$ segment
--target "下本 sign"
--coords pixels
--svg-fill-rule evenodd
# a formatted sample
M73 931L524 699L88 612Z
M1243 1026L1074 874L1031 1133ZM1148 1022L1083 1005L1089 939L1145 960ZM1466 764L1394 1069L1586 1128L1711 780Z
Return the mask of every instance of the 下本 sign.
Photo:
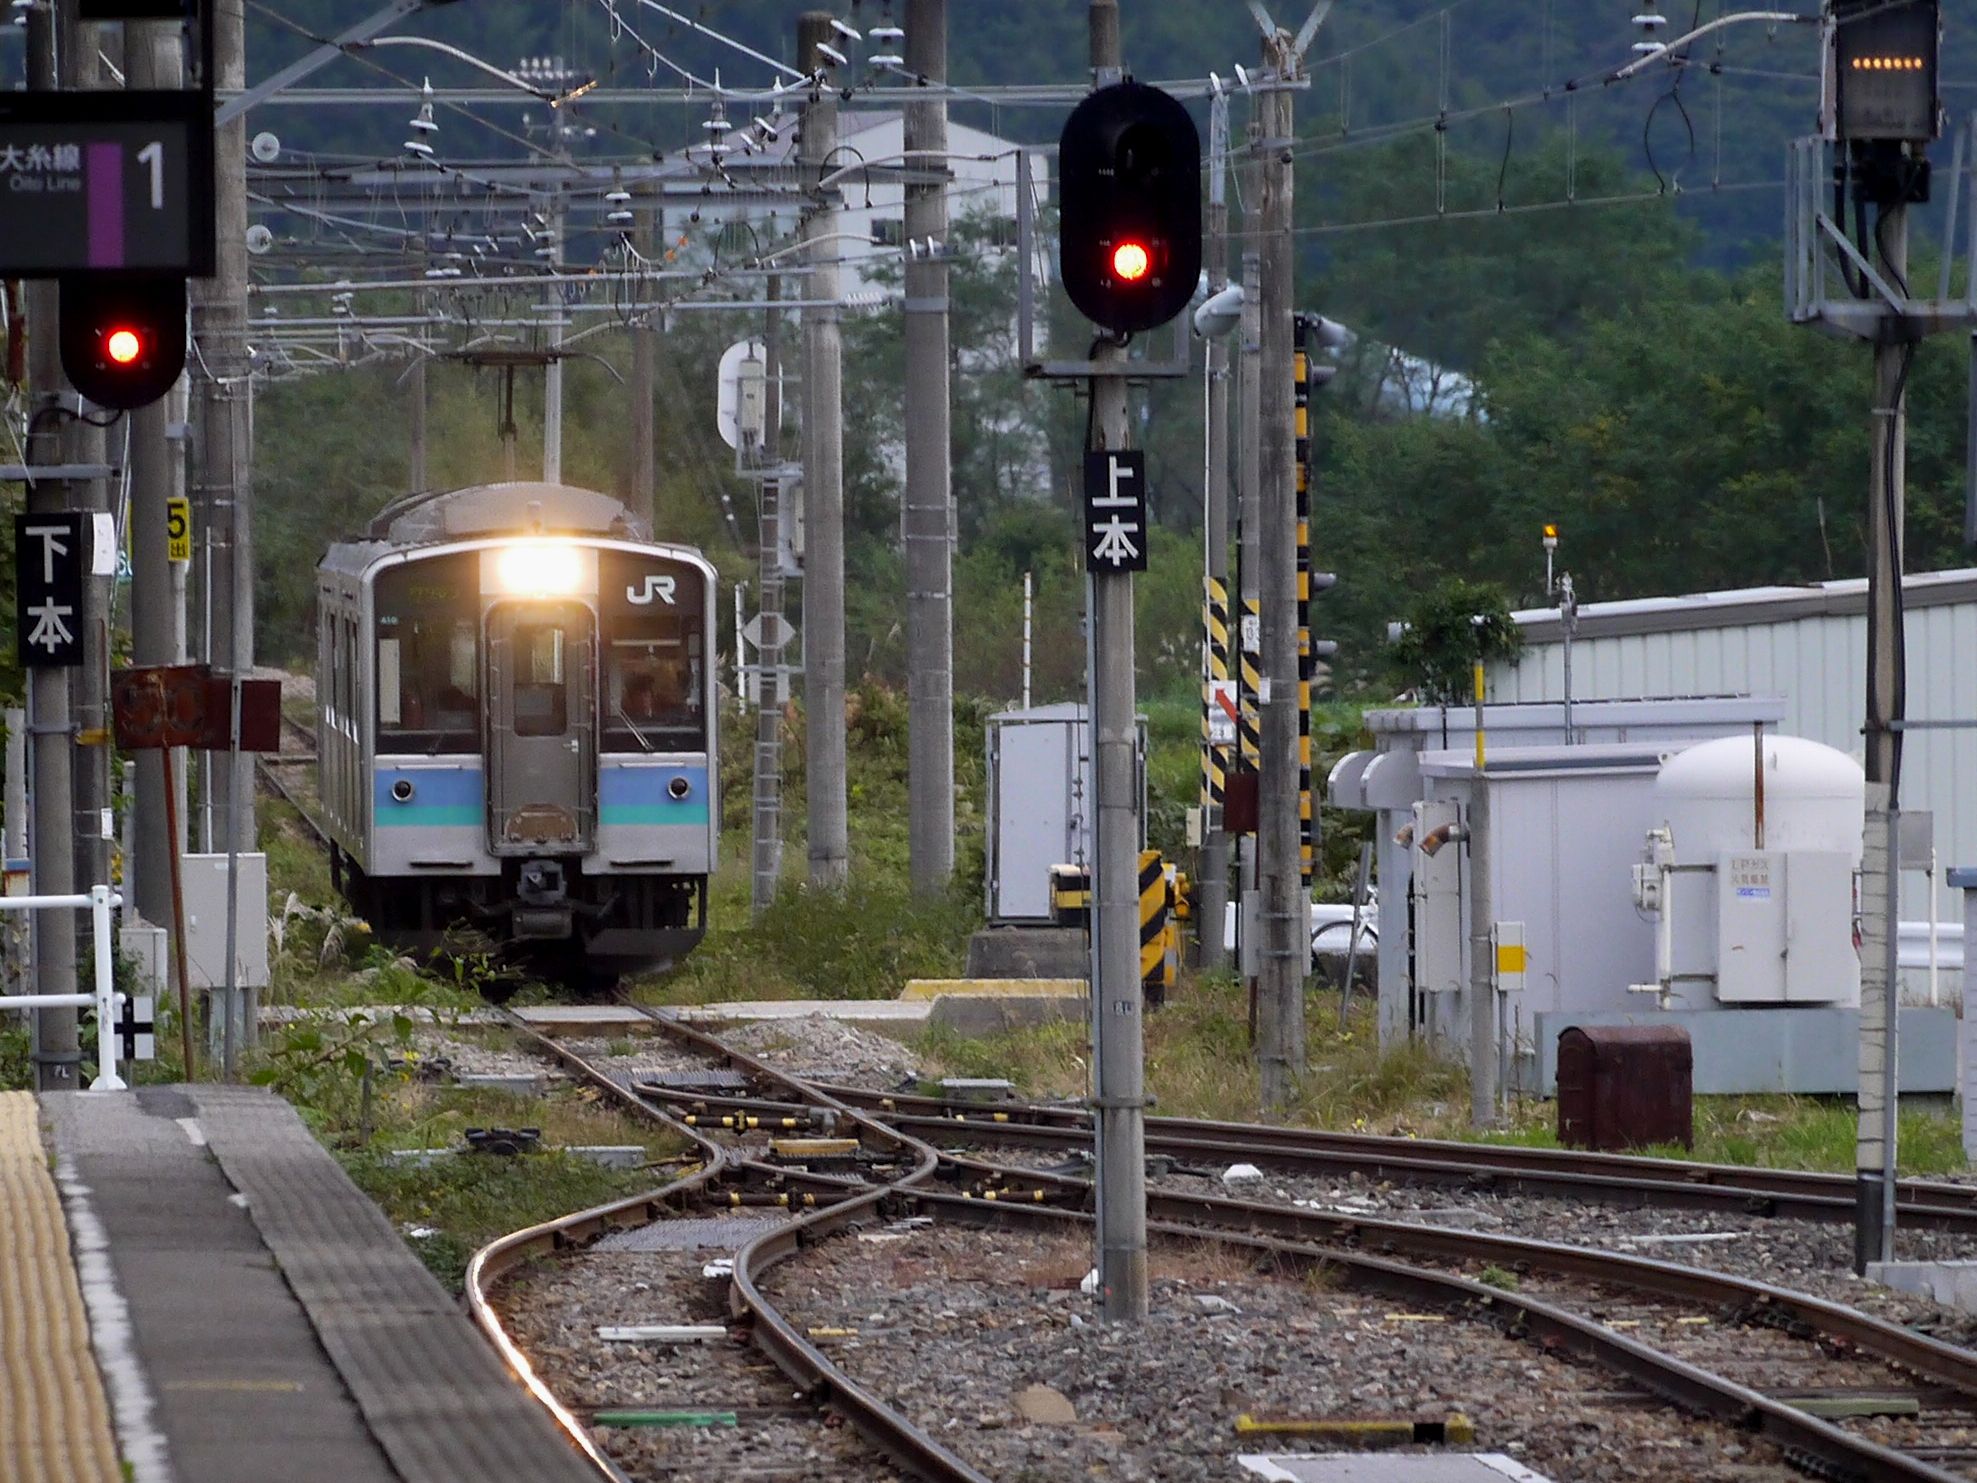
M73 667L82 664L82 611L85 574L93 546L80 512L17 515L15 521L16 630L20 661L24 667Z
M1105 573L1145 571L1148 565L1144 452L1135 450L1107 450L1085 454L1084 521L1087 572Z

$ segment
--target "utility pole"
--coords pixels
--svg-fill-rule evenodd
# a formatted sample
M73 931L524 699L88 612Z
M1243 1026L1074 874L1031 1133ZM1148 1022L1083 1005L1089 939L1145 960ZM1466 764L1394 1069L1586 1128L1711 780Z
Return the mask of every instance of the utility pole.
M548 355L544 373L544 424L542 458L542 481L548 484L562 483L564 399L564 367L560 352L566 319L560 284L552 282L545 287L549 317L547 336ZM552 274L560 273L565 235L565 217L563 203L560 196L553 202L548 236L552 254L549 262Z
M1485 670L1480 654L1473 664L1473 690L1475 705L1475 767L1464 836L1470 872L1470 929L1469 1000L1471 1118L1473 1127L1494 1127L1497 1117L1497 1071L1494 910L1484 712Z
M905 271L905 503L904 516L909 712L909 854L913 890L922 897L940 894L950 882L954 860L953 656L952 559L954 536L950 431L949 272L943 256L949 227L946 196L947 104L943 97L904 105L903 132L906 172L904 232L910 246ZM947 78L947 0L907 0L905 64L924 84L939 88ZM911 243L924 242L924 256L914 256Z
M72 894L75 890L72 785L73 734L67 672L58 668L33 668L28 675L28 720L32 793L31 888L35 894ZM67 400L57 338L58 286L53 280L37 280L24 286L30 324L29 361L32 412L25 452L29 464L54 464L63 461L60 410ZM72 1008L36 1010L31 1052L38 1090L75 1090L79 1087L77 1014ZM76 935L72 922L51 913L34 913L31 931L35 991L50 995L76 992ZM33 91L57 89L57 18L51 6L34 6L26 13L27 83ZM26 508L29 514L56 513L70 509L68 486L51 481L37 481L27 487Z
M1095 1088L1098 1272L1102 1314L1107 1321L1142 1321L1149 1312L1145 1178L1143 1029L1139 964L1138 861L1140 842L1136 772L1137 727L1133 589L1131 573L1095 571L1088 576L1089 676L1096 799L1092 997L1097 1074ZM1092 353L1101 370L1091 380L1091 451L1123 450L1129 437L1124 365L1108 374L1104 368L1126 360L1125 346L1107 335ZM1089 15L1090 59L1096 88L1120 81L1123 63L1117 0L1091 0Z
M1262 137L1255 141L1261 179L1259 438L1260 576L1264 673L1269 689L1260 709L1262 734L1258 822L1258 888L1261 895L1258 1003L1258 1054L1263 1104L1274 1111L1288 1105L1304 1061L1303 989L1309 963L1308 914L1301 862L1299 806L1299 670L1296 565L1296 489L1293 380L1292 91L1298 63L1288 37L1280 32L1264 37L1261 62L1272 83L1262 97Z
M1908 363L1915 350L1899 317L1873 345L1874 386L1867 522L1868 585L1865 756L1867 831L1862 860L1861 1037L1858 1090L1856 1268L1892 1258L1897 1119L1899 816L1903 636L1900 631L1905 501L1905 387ZM1882 207L1875 235L1887 277L1906 286L1909 271L1907 202L1899 199Z
M845 596L842 467L842 348L839 319L839 214L818 184L833 162L838 134L837 94L827 80L816 84L802 117L799 156L806 184L818 191L804 226L811 270L803 318L804 372L802 381L806 560L804 589L806 752L809 872L811 884L829 889L842 886L849 875L845 719ZM832 64L819 50L832 36L830 11L803 12L798 24L798 66L808 73L828 72Z
M1205 339L1205 472L1204 476L1205 578L1227 590L1229 543L1229 355L1225 336L1211 335ZM1212 972L1225 964L1224 926L1229 898L1230 836L1223 830L1221 803L1204 798L1201 905L1197 918L1201 967ZM1228 99L1219 91L1211 103L1209 143L1209 192L1205 239L1207 280L1211 294L1225 285L1228 265ZM1224 749L1233 760L1236 749Z
M132 555L131 616L132 660L139 666L179 663L181 625L167 525L167 504L176 491L177 448L167 437L174 396L168 396L129 412L131 493L129 516ZM138 749L135 754L135 903L138 914L151 924L171 930L171 855L179 846L168 830L166 753L158 749ZM133 89L172 89L183 85L181 30L173 23L127 21L125 53L126 84ZM182 759L173 759L172 777L183 776Z
M761 481L758 551L758 599L762 637L757 649L756 739L753 784L753 862L751 914L758 919L774 900L779 889L782 852L782 692L784 585L781 561L783 481L773 475ZM783 316L776 303L781 293L781 276L771 273L765 287L770 306L764 313L763 462L770 471L780 468L782 456L781 350Z
M110 879L111 756L108 687L113 637L111 627L116 581L115 569L99 573L92 561L85 574L86 606L82 624L83 664L70 672L71 714L77 745L72 768L74 849L73 867L79 890ZM122 39L110 28L81 20L77 0L62 0L58 71L63 85L74 90L102 90L112 85L104 48ZM103 428L78 418L62 425L63 458L72 464L103 467L109 445ZM109 485L104 477L75 480L70 491L70 508L84 511L91 522L111 516Z
M1261 663L1259 614L1261 549L1260 540L1261 511L1259 478L1261 343L1261 258L1255 243L1259 232L1261 185L1255 147L1263 129L1256 96L1252 93L1241 172L1247 242L1242 255L1243 303L1240 316L1237 380L1239 422L1236 449L1238 576L1232 613L1240 711L1234 769L1253 788L1259 760ZM1252 1042L1256 1036L1255 944L1250 940L1257 885L1257 838L1254 827L1236 838L1239 969L1249 994L1249 1026Z
M206 532L209 554L207 592L210 656L217 670L230 676L250 673L254 662L254 618L251 453L251 370L246 342L248 271L245 239L248 222L245 182L245 115L218 127L215 143L217 271L213 280L189 280L194 355L191 370L197 406L199 469L196 504L198 525ZM236 751L208 754L204 769L211 800L207 818L222 821L212 847L252 851L257 836L250 755ZM244 0L213 0L216 88L241 90L246 84Z
M656 441L654 388L658 331L644 319L632 327L632 358L630 391L632 456L631 483L629 505L634 515L644 520L656 537L658 530L656 503ZM654 215L659 207L644 200L652 195L649 182L634 186L634 245L639 257L649 263L655 248ZM646 297L642 285L638 297Z

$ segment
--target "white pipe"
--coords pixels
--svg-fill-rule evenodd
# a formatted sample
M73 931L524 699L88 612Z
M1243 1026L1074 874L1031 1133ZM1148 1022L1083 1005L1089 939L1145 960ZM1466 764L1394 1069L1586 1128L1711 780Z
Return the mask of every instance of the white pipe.
M1662 1005L1666 1008L1673 989L1673 926L1674 914L1672 898L1673 873L1669 864L1665 862L1658 865L1658 893L1660 910L1657 926L1657 982L1660 988Z
M91 1084L91 1091L123 1090L128 1086L116 1073L117 1017L122 996L114 989L111 932L111 908L122 904L122 898L103 885L95 885L85 894L0 897L0 909L13 911L90 908L94 943L94 993L0 996L0 1010L21 1011L42 1009L96 1007L100 1072Z
M735 686L740 709L745 713L748 709L748 692L746 682L746 668L744 654L746 643L742 633L743 623L743 606L742 583L736 583L732 590L735 643Z
M1939 987L1940 955L1938 938L1939 908L1937 889L1938 860L1936 851L1932 848L1928 872L1929 924L1928 959L1928 1002L1933 1008L1939 1004Z

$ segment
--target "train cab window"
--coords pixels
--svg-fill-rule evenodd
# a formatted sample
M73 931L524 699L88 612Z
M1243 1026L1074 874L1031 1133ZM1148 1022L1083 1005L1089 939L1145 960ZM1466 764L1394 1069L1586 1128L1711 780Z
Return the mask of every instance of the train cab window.
M477 575L470 556L437 558L408 563L381 573L376 582L377 645L375 670L380 751L439 753L478 752L481 746Z
M604 674L601 699L603 751L630 753L698 751L706 747L705 699L707 682L703 611L704 581L695 569L628 553L607 553L601 565L600 596Z
M513 693L514 732L519 736L561 736L568 728L568 690L566 680L565 628L560 624L518 624L513 633L513 654L517 669Z

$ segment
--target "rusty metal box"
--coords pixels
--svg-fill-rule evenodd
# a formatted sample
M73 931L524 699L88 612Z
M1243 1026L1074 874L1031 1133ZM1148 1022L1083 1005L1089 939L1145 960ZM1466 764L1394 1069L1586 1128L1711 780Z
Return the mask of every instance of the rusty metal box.
M1614 1150L1656 1144L1676 1144L1692 1149L1692 1048L1687 1030L1674 1026L1574 1026L1560 1033L1557 1060L1557 1135L1560 1145L1598 1150Z

